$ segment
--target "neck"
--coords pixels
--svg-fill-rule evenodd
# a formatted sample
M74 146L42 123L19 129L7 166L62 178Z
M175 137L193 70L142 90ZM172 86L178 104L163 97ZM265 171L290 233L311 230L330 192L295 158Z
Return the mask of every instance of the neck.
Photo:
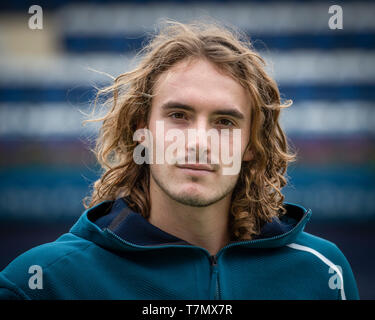
M212 255L214 255L229 242L229 235L228 228L229 214L231 199L231 194L212 205L205 207L194 207L182 204L172 199L161 190L151 178L150 180L150 194L151 208L149 222L164 231L197 246L205 248Z

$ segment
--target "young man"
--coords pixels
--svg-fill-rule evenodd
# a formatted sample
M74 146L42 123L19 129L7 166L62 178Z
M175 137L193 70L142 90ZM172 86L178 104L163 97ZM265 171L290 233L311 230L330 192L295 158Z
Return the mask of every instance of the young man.
M280 109L291 104L282 104L276 83L265 73L263 61L245 40L240 39L227 29L211 24L185 24L169 22L143 51L144 55L137 68L116 78L115 83L102 92L113 92L110 109L104 118L96 146L96 156L105 171L95 185L85 211L70 231L55 241L32 249L11 262L0 274L0 297L4 299L358 299L358 292L350 264L335 244L302 231L312 212L296 204L285 203L281 190L286 184L285 173L289 162L294 160L278 121Z

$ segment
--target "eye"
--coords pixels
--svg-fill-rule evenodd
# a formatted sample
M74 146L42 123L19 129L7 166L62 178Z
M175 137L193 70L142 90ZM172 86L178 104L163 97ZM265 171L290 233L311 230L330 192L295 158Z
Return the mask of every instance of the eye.
M180 112L175 112L171 114L168 116L175 119L184 119L185 115L184 113Z
M218 121L220 125L227 126L234 126L234 124L231 120L227 119L221 119Z

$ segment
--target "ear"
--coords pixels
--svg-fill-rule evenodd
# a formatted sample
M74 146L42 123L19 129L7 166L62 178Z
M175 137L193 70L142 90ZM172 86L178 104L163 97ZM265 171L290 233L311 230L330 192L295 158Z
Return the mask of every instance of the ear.
M253 159L253 154L252 150L248 147L245 152L243 157L243 161L249 161Z
M145 121L141 120L140 120L137 125L137 129L136 130L140 129L147 128Z
M144 121L142 120L140 121L139 121L136 127L135 133L136 131L137 133L137 139L141 139L142 140L137 140L138 142L138 144L142 144L147 147L147 145L148 141L146 136L147 134L147 130L144 129L148 129ZM141 138L142 137L144 138Z

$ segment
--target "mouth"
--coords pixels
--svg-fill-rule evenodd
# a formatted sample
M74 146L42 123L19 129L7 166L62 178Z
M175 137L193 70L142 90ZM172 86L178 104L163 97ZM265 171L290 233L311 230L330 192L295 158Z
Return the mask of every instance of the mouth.
M188 164L184 165L177 165L177 168L181 169L183 171L188 174L197 175L206 175L214 172L214 171L209 165L197 164Z

